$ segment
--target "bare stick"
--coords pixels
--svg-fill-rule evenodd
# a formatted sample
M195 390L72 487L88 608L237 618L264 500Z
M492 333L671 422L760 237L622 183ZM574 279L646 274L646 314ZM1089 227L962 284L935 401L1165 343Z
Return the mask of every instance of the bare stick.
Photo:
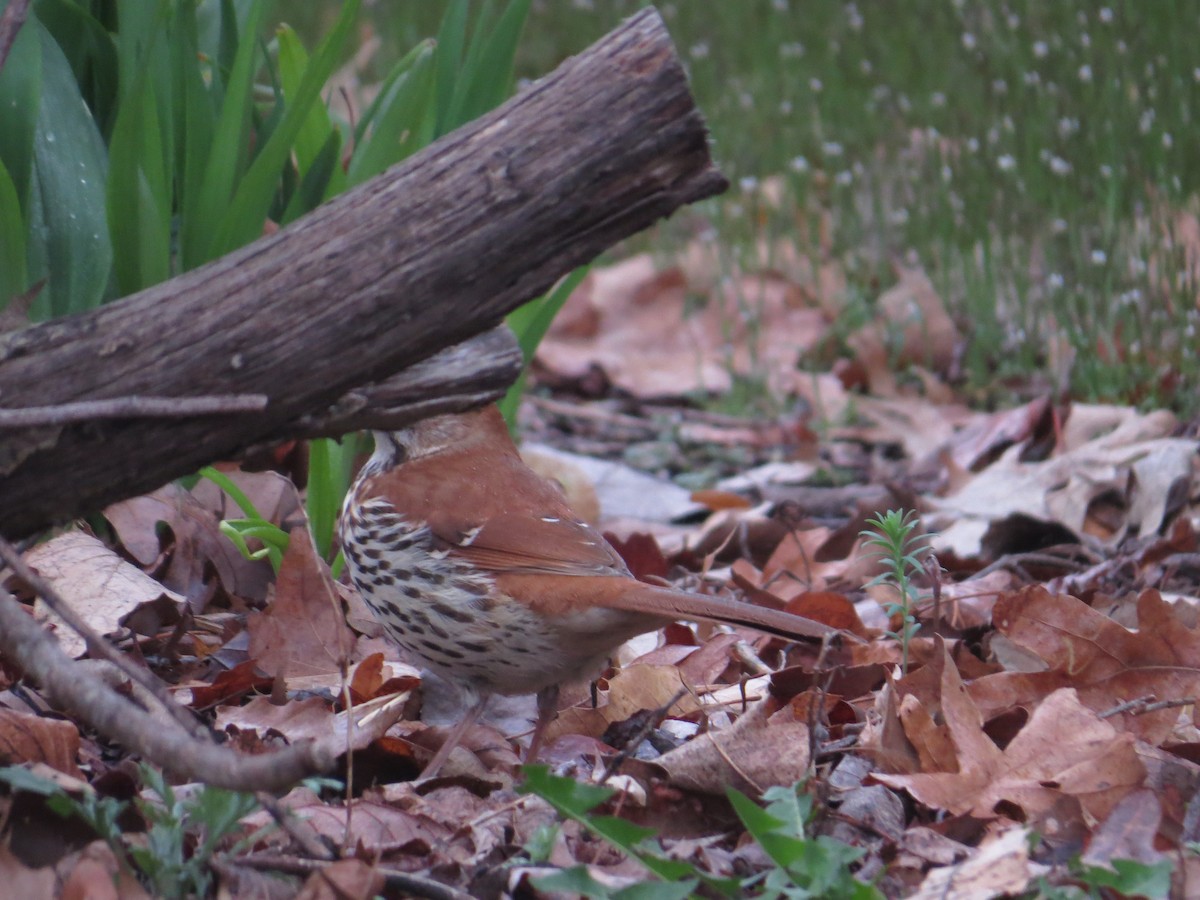
M0 334L0 398L7 407L38 407L127 396L265 394L271 402L260 414L181 419L131 419L0 432L0 534L17 538L154 488L255 444L279 440L297 420L324 409L364 385L377 384L437 352L497 326L509 311L547 291L563 275L684 205L720 192L728 184L711 160L707 131L665 27L654 9L646 9L494 110L276 232L182 275L92 311ZM494 377L484 390L503 391L508 384Z
M0 644L5 655L41 686L55 704L108 737L174 775L233 790L248 791L285 789L303 778L325 771L333 764L333 755L327 747L312 741L301 742L280 751L258 755L244 755L206 741L193 739L183 728L164 724L87 672L64 653L50 634L38 624L10 594L0 596Z
M0 407L0 428L25 428L38 426L63 425L79 422L123 418L169 418L262 411L267 406L268 398L261 394L241 394L188 397L169 397L135 396L98 400L83 401L46 406L14 409Z
M45 602L47 606L86 641L88 652L92 657L108 661L134 682L145 688L171 717L190 734L197 737L210 737L210 733L192 714L174 701L164 684L149 671L136 665L91 627L53 587L28 565L15 546L0 536L0 559ZM14 658L11 638L6 632L0 632L0 651Z
M436 900L471 900L471 895L428 877L381 867L376 867L377 871L385 877L387 887L403 892L408 895ZM329 867L327 862L263 853L256 853L229 859L238 864L261 870L286 872L294 874L306 874Z

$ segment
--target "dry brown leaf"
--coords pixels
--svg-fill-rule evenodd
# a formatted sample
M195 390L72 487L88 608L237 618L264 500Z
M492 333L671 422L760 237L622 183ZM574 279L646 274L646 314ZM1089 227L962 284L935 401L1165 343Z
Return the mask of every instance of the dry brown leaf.
M25 763L43 763L75 778L84 778L77 764L80 747L80 734L74 723L4 708L0 708L0 761L4 765L17 765Z
M1057 690L1035 709L1031 718L1003 751L984 733L982 716L968 694L947 652L939 679L940 713L957 761L957 771L927 772L911 774L876 774L877 781L906 790L927 806L986 819L1004 814L1005 807L1018 807L1028 820L1035 821L1064 797L1077 799L1089 816L1105 816L1122 796L1141 784L1146 773L1136 754L1133 735L1123 734L1082 705L1073 689Z
M359 847L373 855L391 851L399 851L426 856L439 843L452 839L454 828L394 806L369 799L360 799L354 803L350 822L349 847ZM291 811L304 820L320 834L340 846L346 836L347 812L345 807L318 802L303 806L290 806Z
M358 859L342 859L334 862L312 873L296 896L296 900L371 900L382 893L385 885L385 877L376 867Z
M878 297L877 307L885 322L892 328L902 328L903 338L899 360L901 364L922 365L944 375L951 368L961 338L940 297L929 278L921 269L897 267L898 283Z
M335 713L325 700L315 696L276 705L268 697L257 697L241 707L224 707L217 712L216 725L217 729L255 732L261 735L278 734L292 743L303 740L319 741L336 753L351 749L363 749L382 736L404 713L410 693L406 691L396 694L386 695L353 707L351 714L345 712ZM346 737L352 720L354 725L349 746Z
M598 367L612 383L638 397L680 396L697 391L720 392L730 387L732 371L746 375L764 372L777 381L776 389L790 390L800 354L815 345L829 328L826 314L810 305L798 284L774 272L735 275L718 283L700 309L688 308L689 284L680 269L658 270L650 255L641 255L592 272L574 293L538 349L537 363L562 378L579 380Z
M150 494L121 501L106 508L103 513L116 532L124 549L144 567L152 566L164 551L159 534L160 522L168 527L173 538L166 568L160 576L163 583L191 599L200 599L206 596L204 581L210 564L227 593L240 597L262 599L274 574L267 560L247 560L232 542L220 533L218 515L177 484L172 483Z
M1162 821L1162 806L1156 791L1146 788L1131 792L1119 802L1094 831L1082 861L1090 865L1110 865L1114 859L1134 860L1147 865L1157 864L1165 857L1153 847Z
M1151 696L1161 700L1200 698L1200 629L1187 628L1179 619L1176 609L1155 591L1146 591L1138 598L1138 631L1131 631L1071 596L1052 593L1037 585L1001 597L994 612L997 630L1019 647L1033 654L1044 663L1047 671L998 673L978 679L969 686L972 698L988 718L1015 707L1031 708L1055 690L1072 686L1085 705L1099 714L1134 699ZM1169 708L1145 712L1134 710L1117 713L1107 721L1155 746L1172 735L1179 712Z
M922 398L892 398L871 396L857 398L855 405L856 414L871 424L837 427L832 432L836 438L880 444L897 444L903 447L908 458L919 462L928 458L934 458L940 450L949 445L960 428L974 420L977 415L961 404L935 405Z
M354 646L354 637L345 623L340 601L327 567L317 556L306 526L294 529L278 575L275 597L265 612L250 617L247 627L250 639L250 655L268 675L286 677L289 682L302 678L309 679L308 686L340 684L341 661L349 659Z
M1054 409L1048 397L1040 397L1018 408L987 414L978 414L952 436L947 449L952 462L963 470L976 471L1014 445L1043 440L1052 429Z
M103 636L118 630L131 615L144 605L157 604L165 598L174 606L183 602L182 596L168 589L120 557L95 537L78 531L69 531L35 547L24 556L30 566L51 584L76 613ZM65 653L75 658L86 652L86 641L63 623L39 600L37 606L39 615L57 624L56 635Z
M1196 458L1196 440L1166 437L1175 423L1172 416L1111 416L1106 408L1075 406L1064 430L1065 451L1040 462L1022 462L1023 446L1015 445L950 496L926 499L928 528L935 533L934 549L966 560L981 555L983 537L991 525L1014 516L1063 527L1075 535L1090 534L1110 546L1134 528L1144 534L1158 530L1174 496L1186 496ZM1102 506L1110 496L1118 496L1127 512L1113 511Z
M1028 829L1017 827L1007 829L1000 835L983 844L964 861L932 870L922 883L918 891L910 895L911 900L950 900L954 898L978 900L1022 894L1033 879L1047 872L1048 868L1032 862L1029 858L1030 834Z
M727 787L758 793L769 786L793 784L807 776L809 768L809 727L805 721L794 719L777 719L771 716L773 701L766 700L754 704L728 729L706 731L680 747L661 756L655 763L667 771L672 785L708 794L722 795Z
M568 734L598 737L606 731L610 724L623 721L642 711L659 709L669 704L682 688L687 691L672 707L669 714L682 717L700 708L690 685L685 682L680 669L673 665L649 665L633 664L619 671L610 681L604 703L593 709L589 704L573 706L561 711L558 719L547 728L547 740L554 740L559 736Z

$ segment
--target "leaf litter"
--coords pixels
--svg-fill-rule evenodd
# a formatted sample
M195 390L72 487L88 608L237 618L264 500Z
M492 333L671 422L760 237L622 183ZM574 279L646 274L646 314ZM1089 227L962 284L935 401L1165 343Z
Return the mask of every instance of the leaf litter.
M1200 838L1200 637L1195 432L1166 412L1068 403L1049 393L1008 409L973 411L952 389L959 334L925 273L900 267L879 300L880 319L848 334L824 372L801 368L831 338L839 273L798 260L720 281L699 249L664 271L642 256L590 274L540 347L536 369L542 388L522 408L527 454L607 534L636 574L804 614L868 639L839 649L793 646L750 630L676 625L628 643L594 685L567 685L541 761L562 775L619 788L598 810L655 830L665 853L721 878L767 870L771 862L729 811L728 786L758 798L774 786L801 783L815 810L808 829L863 851L853 870L886 896L995 897L1079 883L1080 866L1173 863L1172 894L1194 894L1200 870L1183 848ZM158 674L230 744L249 754L314 736L336 748L339 779L352 774L353 800L328 787L301 785L277 802L346 860L325 871L349 897L379 893L379 872L420 873L476 896L539 896L537 877L582 864L596 881L619 885L646 878L646 869L519 788L519 755L536 713L531 698L500 698L433 782L412 781L462 707L456 690L403 660L351 589L331 577L302 520L302 484L285 472L224 471L291 540L276 576L267 560L247 561L218 528L242 511L209 480L117 503L90 525L60 532L25 555L93 626ZM73 790L126 799L138 791L138 775L123 750L57 714L9 667L0 668L0 750L6 762L72 779ZM93 830L74 840L3 841L0 868L13 883L85 887L123 878L120 896L137 896L137 886ZM889 509L915 509L934 553L913 576L908 670L902 668L900 598L861 534L870 518ZM216 870L227 896L249 896L254 858L303 857L263 809L244 819ZM790 402L770 416L740 416L682 401L765 373L761 381ZM2 808L48 834L62 820L24 791L10 790ZM318 892L318 875L292 869L290 889ZM53 629L72 656L86 649L61 623ZM5 586L32 602L28 587L7 576Z

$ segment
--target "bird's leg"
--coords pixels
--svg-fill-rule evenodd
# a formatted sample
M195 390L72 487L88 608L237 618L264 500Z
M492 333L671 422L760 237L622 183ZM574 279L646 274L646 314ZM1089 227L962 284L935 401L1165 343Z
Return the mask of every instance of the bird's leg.
M421 780L432 778L447 760L455 747L461 743L467 732L478 720L490 699L490 694L484 694L472 705L466 711L462 719L453 729L434 756L426 766L420 775Z
M525 759L526 764L536 763L546 729L557 715L557 703L559 695L559 687L557 683L540 690L537 695L537 704L538 716Z

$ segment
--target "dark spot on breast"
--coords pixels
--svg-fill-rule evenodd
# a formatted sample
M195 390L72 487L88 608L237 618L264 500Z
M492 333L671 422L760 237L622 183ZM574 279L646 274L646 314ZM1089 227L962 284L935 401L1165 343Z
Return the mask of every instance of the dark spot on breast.
M365 556L373 560L377 560L381 558L382 554L382 550L377 547L369 547L364 552Z
M443 647L439 650L443 655L452 659L459 660L465 659L465 654L448 647Z
M379 574L375 576L375 582L378 584L390 586L395 583L395 578L389 574Z
M407 581L412 579L412 571L408 569L394 569L394 575L401 580Z
M413 599L419 599L422 593L419 587L413 585L409 585L403 588L403 593L407 596ZM382 576L393 580L391 576Z
M447 640L450 638L450 634L436 624L430 623L430 629L432 633L441 638Z
M491 647L477 642L469 642L458 640L458 646L470 652L485 654L491 651Z
M431 605L431 610L436 613L445 617L461 623L466 623L474 621L474 616L470 612L458 609L445 603L438 602Z

